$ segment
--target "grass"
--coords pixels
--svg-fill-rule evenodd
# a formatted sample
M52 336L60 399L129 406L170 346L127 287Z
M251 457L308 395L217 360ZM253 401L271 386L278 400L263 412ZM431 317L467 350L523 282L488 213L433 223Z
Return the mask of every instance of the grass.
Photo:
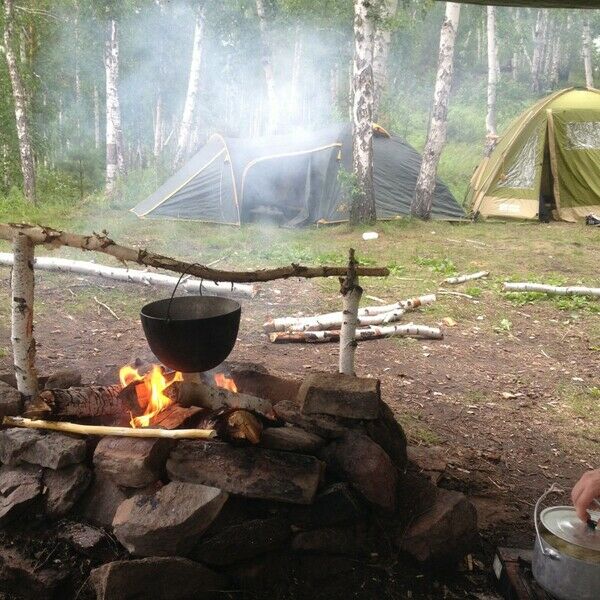
M571 420L572 424L572 429L576 432L581 434L586 439L598 439L600 436L600 387L596 386L590 386L582 384L569 383L558 387L557 392L557 396L560 402L560 406L554 410L562 421Z

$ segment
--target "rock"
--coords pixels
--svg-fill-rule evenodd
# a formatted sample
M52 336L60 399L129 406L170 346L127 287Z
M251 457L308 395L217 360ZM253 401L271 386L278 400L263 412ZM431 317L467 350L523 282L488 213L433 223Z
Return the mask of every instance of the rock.
M344 418L373 420L379 416L380 383L378 379L370 378L360 378L355 376L336 373L313 373L306 377L299 390L297 398L303 414L325 414Z
M5 464L16 465L24 462L52 469L60 469L70 465L82 462L86 456L86 442L81 439L55 432L42 433L38 431L20 428L10 428L0 432L0 461Z
M224 442L180 441L167 462L167 472L172 480L185 481L213 486L233 494L254 498L302 504L312 503L323 473L323 464L313 456L269 450L253 447L234 447Z
M13 387L3 381L0 381L0 417L9 416L17 416L22 413L23 405L23 401L20 392Z
M387 511L394 511L396 504L396 496L398 475L396 467L382 448L367 436L358 432L349 432L345 437L333 441L323 449L321 455L330 470L339 477L351 483L354 488L369 502Z
M70 466L59 470L45 469L43 479L47 492L45 498L45 510L47 515L54 518L58 518L66 515L73 507L85 491L89 485L92 477L91 470L84 465L79 464Z
M104 437L95 449L93 460L96 471L111 478L115 483L123 487L142 488L160 479L164 471L165 464L169 453L173 445L171 441L166 439L111 437Z
M407 451L408 459L417 466L422 473L429 478L434 485L438 483L445 471L448 463L446 456L446 451L440 447L408 446Z
M111 562L93 570L90 576L90 583L96 594L96 600L138 600L142 599L163 600L189 600L193 598L223 598L225 594L217 592L228 588L226 580L203 565L183 558L171 557L154 557L136 560Z
M418 516L411 522L405 531L403 527L398 536L398 543L399 549L408 553L421 562L432 561L439 561L448 562L460 560L472 547L478 535L477 526L477 516L475 508L462 493L438 488L432 506L422 514Z
M3 525L13 520L33 506L41 496L42 492L42 470L33 466L25 465L18 467L4 466L0 467L0 525Z
M194 559L212 566L224 566L229 565L253 558L259 555L275 550L283 545L289 538L291 534L290 524L286 519L278 517L263 519L255 519L225 528L212 537L205 539L193 550L190 556Z
M377 419L366 423L366 430L368 434L388 455L395 465L401 472L405 470L407 462L407 440L403 429L396 419L392 410L385 402L380 401L379 406L379 415Z
M319 436L304 430L298 427L289 426L287 427L271 427L264 429L261 435L260 445L266 448L277 450L287 451L311 454L316 452L324 445L325 440Z
M334 417L327 415L315 414L307 415L301 413L299 407L295 402L289 401L281 401L273 407L275 414L282 420L293 425L327 439L335 439L343 436L347 432L347 427Z
M252 395L269 400L274 404L282 400L291 400L295 398L298 392L301 382L298 380L287 377L281 377L273 373L269 373L265 368L260 365L249 363L226 364L226 370L234 380L239 392Z
M66 523L61 529L58 535L59 538L68 542L76 551L87 556L92 556L96 555L99 548L105 545L107 537L106 533L100 529L81 523L73 523Z
M127 492L118 486L108 477L99 473L95 473L93 481L84 495L78 505L81 514L85 519L94 524L104 527L111 527L116 511L119 505L128 498Z
M67 572L60 573L47 567L39 568L35 562L25 558L14 548L1 547L0 552L0 586L2 591L16 594L20 598L35 600L43 600L57 597L56 592L61 582L68 576Z
M368 553L366 535L366 530L364 526L354 524L343 527L335 527L299 532L294 535L292 542L292 550L299 552L305 552L357 556Z
M123 502L118 508L113 521L113 529L117 538L129 552L138 556L156 556L183 555L190 551L200 534L205 531L219 513L229 495L216 488L188 483L170 482L153 495L136 495Z
M245 591L254 592L255 598L283 598L283 594L268 594L272 590L287 590L293 566L293 556L288 552L282 549L280 551L264 554L257 557L225 568L227 574L236 581L238 587Z
M67 389L71 387L76 387L81 385L82 380L82 376L79 371L72 369L64 369L66 370L61 370L54 373L49 376L44 386L44 390L59 389Z

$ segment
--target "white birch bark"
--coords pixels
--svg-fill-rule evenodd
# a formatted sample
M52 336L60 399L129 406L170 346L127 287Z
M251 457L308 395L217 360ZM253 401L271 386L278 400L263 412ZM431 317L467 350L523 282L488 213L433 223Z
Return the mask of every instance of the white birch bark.
M289 100L289 108L290 122L295 123L302 123L301 115L300 80L302 69L303 41L301 28L297 25L295 32L294 51L293 56Z
M99 95L98 90L96 84L94 84L93 89L93 101L94 123L94 145L95 149L100 149L100 139L101 135L100 128L100 108Z
M486 128L486 146L485 152L488 157L496 145L497 137L496 101L498 77L498 54L496 40L496 6L487 6L487 46L488 68L487 103Z
M119 67L118 27L116 20L112 19L107 23L107 32L104 55L106 83L106 177L105 188L107 193L112 193L119 175L124 172L124 153L120 103L118 87Z
M376 214L373 181L373 133L372 129L373 115L373 52L374 28L372 17L369 13L373 9L369 0L354 0L354 49L352 87L353 91L352 108L353 138L353 173L356 180L356 191L352 191L352 199L350 213L350 220L353 224L370 222L376 220Z
M396 14L398 6L398 0L381 0L381 9L377 25L374 34L373 63L374 97L373 120L378 122L381 118L380 110L382 100L387 89L388 77L388 60L391 41L390 19L394 18Z
M295 323L286 328L285 331L294 332L331 330L336 329L340 329L344 321L343 313L339 313L339 316L329 320L323 320L316 316L313 322L309 323ZM374 325L381 325L398 321L402 318L406 311L402 309L371 316L357 316L356 327L364 327Z
M545 293L555 295L582 295L587 296L600 297L600 288L595 288L580 286L557 286L545 284L527 283L520 283L504 282L504 291L511 292L534 292Z
M459 276L447 278L443 281L446 283L451 284L456 284L463 283L469 281L475 280L489 276L489 271L481 271L471 274L467 274Z
M447 1L445 18L441 29L438 68L434 94L434 100L428 134L414 196L411 206L411 215L426 220L430 218L439 160L446 140L447 128L447 115L454 68L454 48L460 14L460 4Z
M165 287L172 290L180 277L171 276L159 273L116 267L112 267L89 262L51 257L45 257L37 256L34 261L36 269L64 273L70 273L100 277L106 279L139 284ZM232 285L224 282L214 282L184 277L179 287L188 293L230 297L237 297L252 298L257 294L253 285L236 284ZM12 266L14 262L14 255L10 253L0 253L0 266Z
M200 79L204 41L205 25L205 4L201 3L196 12L194 30L192 53L187 90L177 142L177 146L175 154L175 163L178 164L182 162L189 150L190 143L196 110L197 101L200 87Z
M584 24L582 38L583 36L583 55L586 87L590 88L594 88L594 83L592 63L592 39L590 22L589 18L586 18Z
M279 111L272 58L272 53L270 35L265 0L256 0L256 6L260 30L262 51L261 62L264 70L267 94L268 108L268 116L267 133L270 134L276 133L279 125Z
M23 234L17 234L13 240L14 263L11 278L12 315L11 324L11 338L13 350L15 376L18 389L26 399L36 399L38 392L38 380L35 365L35 357L36 349L33 334L34 272L33 268L34 254L34 245L30 238Z
M534 30L534 49L531 63L532 77L532 90L537 93L541 92L542 84L541 76L544 62L544 51L546 35L546 31L548 23L548 11L544 9L540 9L537 14Z
M358 310L363 289L359 286L359 282L356 272L357 261L355 261L354 250L350 249L347 277L342 282L341 287L341 291L343 298L343 304L342 319L340 331L339 372L343 374L354 375L354 359L357 346L356 338L356 334L358 315Z
M30 133L26 94L14 48L15 41L14 26L13 0L4 0L4 31L3 35L4 45L4 52L11 84L21 165L23 180L24 193L27 200L32 203L36 203L36 189L34 159Z

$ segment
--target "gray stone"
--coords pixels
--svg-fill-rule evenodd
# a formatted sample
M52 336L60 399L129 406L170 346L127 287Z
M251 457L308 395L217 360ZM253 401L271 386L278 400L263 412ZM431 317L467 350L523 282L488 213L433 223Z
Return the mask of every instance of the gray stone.
M203 539L190 555L193 559L213 566L226 566L256 557L281 547L289 538L291 534L290 523L285 519L278 516L265 519L254 519L226 527L207 539Z
M45 508L47 515L56 518L65 516L73 507L85 491L89 485L92 477L91 470L84 465L79 464L70 466L59 470L46 469L44 472L44 484L47 489L45 500Z
M0 467L0 525L3 525L15 519L36 504L42 493L42 470L33 466L25 465L20 467L16 467L6 466Z
M324 445L325 440L319 436L304 430L298 427L289 426L287 427L270 427L263 430L260 441L261 446L271 449L311 454L316 452Z
M43 433L39 431L19 428L10 428L0 432L0 461L5 464L13 465L27 463L53 469L58 469L82 462L86 455L86 444L85 440L54 432Z
M78 504L82 517L92 523L104 527L111 527L117 508L128 496L125 490L116 485L112 479L100 473L95 473L93 481L84 495Z
M422 473L427 476L434 485L438 483L445 471L448 464L447 455L447 451L440 447L408 446L407 451L408 459L417 466Z
M158 556L183 555L190 551L196 542L198 537L209 526L219 513L229 495L216 488L190 483L170 482L153 495L136 495L123 502L118 508L113 521L114 534L130 553L140 556Z
M360 493L368 502L387 511L394 511L396 504L396 497L398 476L397 469L383 449L366 435L358 432L349 432L345 437L333 441L322 451L321 456L326 462L328 467L333 473L351 483L354 489Z
M423 513L415 518L409 525L407 529L402 528L398 536L398 545L400 550L408 553L421 562L434 561L450 562L459 560L472 549L478 535L477 524L477 516L475 508L462 493L438 488L437 493L431 506Z
M184 558L170 557L154 557L136 560L111 562L93 570L90 576L90 584L95 591L97 600L138 600L142 599L163 600L189 600L193 598L223 598L224 594L220 591L228 588L226 579L204 566Z
M100 529L83 523L66 523L61 529L58 535L60 539L67 541L73 548L82 554L89 556L95 555L99 548L105 545L107 534Z
M51 374L46 381L44 388L45 390L58 389L67 389L71 387L76 387L81 385L82 380L82 376L79 371L72 369L64 369Z
M3 381L0 381L0 418L6 416L16 416L22 414L23 402L22 397L19 391Z
M277 416L282 420L326 439L335 439L341 437L347 432L348 428L338 420L330 415L316 414L307 415L300 412L300 408L295 402L289 401L282 401L274 405L273 409Z
M366 422L366 430L368 434L388 455L397 468L401 471L405 470L407 462L407 440L403 429L396 419L392 410L385 402L380 401L379 406L379 415L377 419Z
M113 437L105 437L100 441L95 450L93 460L96 471L108 476L117 484L124 487L142 488L160 479L164 471L167 458L172 446L172 441L165 439L156 439Z
M297 399L303 414L326 414L338 417L354 419L376 419L379 413L380 383L378 379L372 378L361 378L351 375L346 375L338 373L312 373L305 378L298 392Z

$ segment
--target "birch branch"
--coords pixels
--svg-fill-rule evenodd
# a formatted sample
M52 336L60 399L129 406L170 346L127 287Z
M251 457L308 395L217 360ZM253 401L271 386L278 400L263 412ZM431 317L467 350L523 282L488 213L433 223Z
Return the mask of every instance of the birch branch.
M582 295L587 296L600 297L600 288L595 288L580 286L570 286L564 287L545 284L529 283L518 283L504 282L504 291L511 292L536 292L557 295Z
M263 324L264 331L268 333L279 331L312 331L330 329L339 329L342 321L342 312L334 312L310 317L283 317L270 320ZM390 315L388 322L400 319L406 310L413 310L421 306L429 304L436 300L436 296L432 294L400 301L396 303L382 306L365 307L358 310L359 327L374 324L380 324L384 322L375 320L369 322L368 317L375 317L381 315ZM391 318L393 314L397 315L397 319Z
M446 283L451 284L458 284L486 277L489 275L489 271L481 271L471 274L467 274L459 276L447 278L443 281Z
M443 339L443 332L438 328L418 325L412 324L389 326L374 326L357 329L355 334L356 340L360 341L393 337L410 337L426 339ZM269 334L269 338L272 343L319 343L336 342L340 340L340 330L333 330L331 331L280 332L273 332Z
M16 233L23 233L32 240L34 244L44 244L53 247L66 246L88 251L101 252L112 256L123 263L129 262L191 275L191 276L212 281L223 281L235 283L263 282L294 277L305 278L332 277L342 277L346 275L346 268L332 266L308 267L296 264L272 269L264 269L253 271L224 271L210 268L203 265L189 263L154 253L144 249L135 249L119 245L109 238L106 232L97 233L87 236L57 230L47 227L24 224L12 224L0 223L0 239L12 240ZM381 267L364 267L356 266L357 276L389 276L389 269Z
M357 346L356 333L360 300L363 291L360 286L356 270L357 265L354 249L350 249L347 273L346 277L340 280L343 299L343 313L340 332L339 372L342 374L355 375L354 359Z
M51 257L36 257L34 261L36 269L66 273L73 273L84 275L96 276L106 279L148 285L153 285L173 289L177 282L179 277L157 273L132 269L108 266L82 261ZM224 282L203 281L195 278L184 278L179 287L190 293L231 297L253 298L256 294L255 286L239 284L232 285ZM0 265L12 266L14 259L14 255L10 253L0 253Z

